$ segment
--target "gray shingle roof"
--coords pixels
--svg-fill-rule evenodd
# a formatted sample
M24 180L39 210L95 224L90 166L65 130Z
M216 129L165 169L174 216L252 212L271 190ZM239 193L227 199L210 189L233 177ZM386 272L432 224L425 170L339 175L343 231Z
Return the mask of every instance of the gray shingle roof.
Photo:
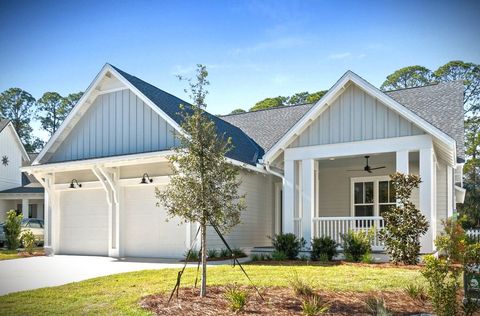
M43 187L39 187L21 186L23 187L18 187L0 191L0 194L7 193L11 194L12 193L20 193L18 194L25 193L44 193L44 189Z
M464 155L463 120L463 84L460 82L452 82L448 83L442 83L421 87L386 92L386 94L457 141L457 156L463 159ZM306 105L289 106L251 112L221 116L222 119L238 127L267 151L314 105L312 104L304 104Z
M216 125L218 134L231 137L234 147L231 151L227 153L228 157L248 164L255 165L258 158L262 157L264 153L263 149L259 146L238 127L231 124L217 117L206 112L209 117ZM182 104L188 109L189 103L162 90L144 81L121 70L111 65L119 73L142 93L157 106L177 123L181 125L182 119L180 112L179 105Z
M463 159L465 155L464 138L464 123L463 101L464 87L461 81L441 83L432 85L421 87L398 90L386 92L387 95L406 107L419 116L451 137L457 142L457 156Z
M265 151L269 150L314 104L306 104L302 105L281 107L270 109L231 115L221 116L222 119L238 127L250 137L256 141Z

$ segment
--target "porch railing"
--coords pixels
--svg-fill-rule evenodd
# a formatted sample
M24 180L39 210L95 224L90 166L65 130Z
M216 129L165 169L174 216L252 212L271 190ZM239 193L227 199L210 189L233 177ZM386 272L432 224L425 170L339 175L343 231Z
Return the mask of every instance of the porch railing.
M357 231L367 231L372 228L373 230L372 250L379 251L384 249L383 244L380 240L379 235L379 231L384 225L384 221L382 217L318 217L313 219L313 235L316 237L328 236L337 242L341 248L343 239L342 241L341 235L346 233L350 230Z

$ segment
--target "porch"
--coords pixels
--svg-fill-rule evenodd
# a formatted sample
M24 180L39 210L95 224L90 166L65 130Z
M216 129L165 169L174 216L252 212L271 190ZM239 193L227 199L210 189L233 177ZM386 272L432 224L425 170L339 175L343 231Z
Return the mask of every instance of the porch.
M392 140L377 140L351 143L290 148L285 150L283 163L284 175L283 187L282 232L291 232L305 239L308 247L313 237L329 236L341 246L342 240L341 236L349 231L365 231L373 229L372 251L381 251L385 248L379 238L379 231L384 225L382 214L387 208L396 204L393 188L389 180L389 175L398 172L420 175L422 182L419 188L412 193L412 200L427 218L430 224L430 229L421 241L423 253L432 252L437 228L436 197L436 159L431 140L428 136L423 135ZM445 205L452 205L452 201L447 201ZM364 156L369 156L368 164Z

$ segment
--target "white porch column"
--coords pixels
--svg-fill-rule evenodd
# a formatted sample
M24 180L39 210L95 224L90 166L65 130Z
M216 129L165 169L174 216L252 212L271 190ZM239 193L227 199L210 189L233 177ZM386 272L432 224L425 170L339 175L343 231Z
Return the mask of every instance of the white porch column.
M434 220L435 208L434 176L435 168L433 148L422 148L420 150L419 165L421 182L419 190L420 210L427 219L429 223L429 231L421 238L421 253L427 253L432 252L434 248L433 242L434 234L433 229L435 226Z
M295 196L295 165L294 160L285 160L284 163L283 196L282 221L282 233L294 233L294 212L295 204L294 206Z
M302 160L302 223L302 236L307 242L306 246L310 247L313 230L313 221L315 202L315 161L312 159L308 159L306 160Z
M29 218L29 200L30 199L24 198L22 200L22 210L23 218Z
M407 150L396 151L396 171L405 174L409 174L409 151Z

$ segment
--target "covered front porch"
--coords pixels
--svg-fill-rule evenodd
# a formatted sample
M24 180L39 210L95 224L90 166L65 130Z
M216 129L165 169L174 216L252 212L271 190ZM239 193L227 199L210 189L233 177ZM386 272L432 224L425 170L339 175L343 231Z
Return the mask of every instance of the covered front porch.
M372 251L383 251L383 245L379 238L379 231L384 225L382 213L396 202L394 191L388 175L397 172L408 173L420 175L422 182L419 188L412 194L412 199L431 224L428 233L422 237L422 253L432 252L434 248L433 241L436 233L436 160L431 138L426 135L401 138L365 141L361 142L290 148L284 151L284 171L282 221L282 231L295 233L299 237L304 237L308 244L313 237L329 236L338 243L342 243L341 235L351 230L356 231L373 229ZM365 156L369 156L368 169Z

